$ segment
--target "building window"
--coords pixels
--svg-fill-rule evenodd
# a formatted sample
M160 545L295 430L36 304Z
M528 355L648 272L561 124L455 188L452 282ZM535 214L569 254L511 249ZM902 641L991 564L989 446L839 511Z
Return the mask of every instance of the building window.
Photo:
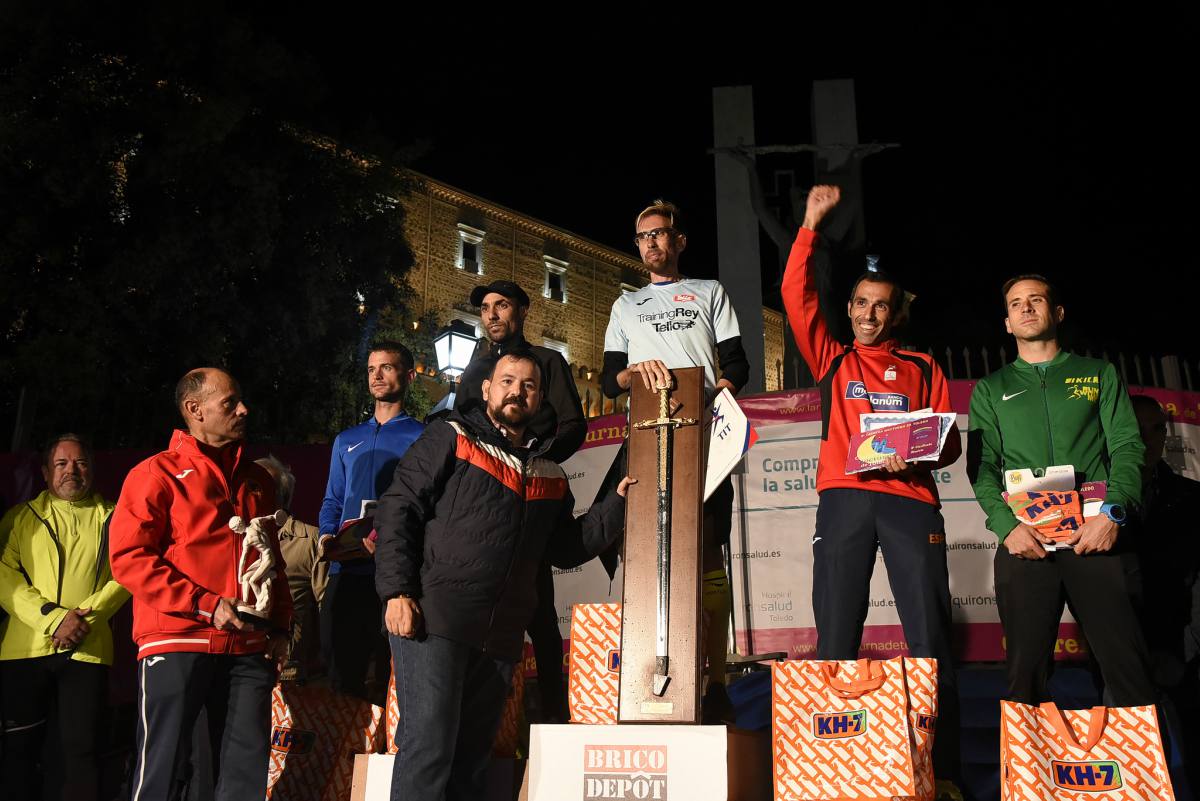
M471 327L476 338L481 338L485 335L480 316L458 311L453 311L450 316L450 320L459 320Z
M554 350L560 353L565 361L570 365L569 350L567 343L549 338L543 337L543 346L549 349Z
M482 255L482 247L485 231L461 223L457 226L460 243L460 253L457 266L465 272L475 274L483 274Z
M567 303L567 277L566 273L569 266L567 262L545 255L544 259L545 267L545 279L543 295L547 298L563 303Z

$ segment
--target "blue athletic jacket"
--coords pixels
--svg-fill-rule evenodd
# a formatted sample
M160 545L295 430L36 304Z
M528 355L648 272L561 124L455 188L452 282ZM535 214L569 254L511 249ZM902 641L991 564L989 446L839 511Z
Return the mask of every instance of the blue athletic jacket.
M363 500L377 500L390 484L397 462L424 430L423 424L405 414L401 414L380 425L373 416L364 422L340 433L334 440L326 492L319 516L319 530L322 535L336 533L344 521L360 517ZM355 563L332 563L330 573L335 574L344 570L349 573L368 574L374 572L374 559Z

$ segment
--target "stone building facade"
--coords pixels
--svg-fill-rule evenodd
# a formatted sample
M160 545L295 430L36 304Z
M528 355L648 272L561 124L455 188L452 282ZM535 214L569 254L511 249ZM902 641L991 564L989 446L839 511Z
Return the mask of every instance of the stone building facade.
M474 286L501 278L514 281L527 291L532 301L525 324L525 335L531 342L560 350L572 368L589 417L624 409L625 395L614 402L603 398L599 385L604 339L612 304L622 291L644 286L649 274L637 258L421 175L415 175L412 191L403 201L406 212L406 234L416 261L407 278L421 301L421 312L434 311L441 325L457 318L472 324L478 323L478 309L469 305L468 296ZM764 308L765 352L764 376L767 390L780 389L783 352L783 319L780 313Z

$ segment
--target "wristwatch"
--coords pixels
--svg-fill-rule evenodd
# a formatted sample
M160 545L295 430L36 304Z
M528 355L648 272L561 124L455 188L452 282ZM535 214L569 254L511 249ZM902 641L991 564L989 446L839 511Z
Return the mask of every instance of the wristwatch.
M1100 512L1106 516L1113 522L1120 526L1126 522L1126 513L1124 507L1119 504L1105 502L1101 505Z

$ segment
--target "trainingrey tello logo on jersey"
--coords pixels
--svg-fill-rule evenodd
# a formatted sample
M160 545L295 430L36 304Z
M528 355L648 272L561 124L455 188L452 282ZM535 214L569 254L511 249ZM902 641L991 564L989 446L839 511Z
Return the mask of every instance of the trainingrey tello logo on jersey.
M675 294L673 298L674 302L696 302L696 296L692 294Z
M1071 762L1052 760L1051 767L1054 783L1057 787L1071 791L1097 793L1113 791L1123 786L1120 767L1117 762L1109 760L1078 762Z
M865 709L847 712L825 713L815 713L813 717L813 736L818 739L842 739L864 735L867 731L867 712Z
M868 400L873 411L909 411L909 397L900 393L891 393L869 392L863 381L849 381L846 386L845 399L852 400Z
M663 801L668 800L667 785L667 745L589 745L584 744L584 786L583 801L623 801L627 799L652 799Z

